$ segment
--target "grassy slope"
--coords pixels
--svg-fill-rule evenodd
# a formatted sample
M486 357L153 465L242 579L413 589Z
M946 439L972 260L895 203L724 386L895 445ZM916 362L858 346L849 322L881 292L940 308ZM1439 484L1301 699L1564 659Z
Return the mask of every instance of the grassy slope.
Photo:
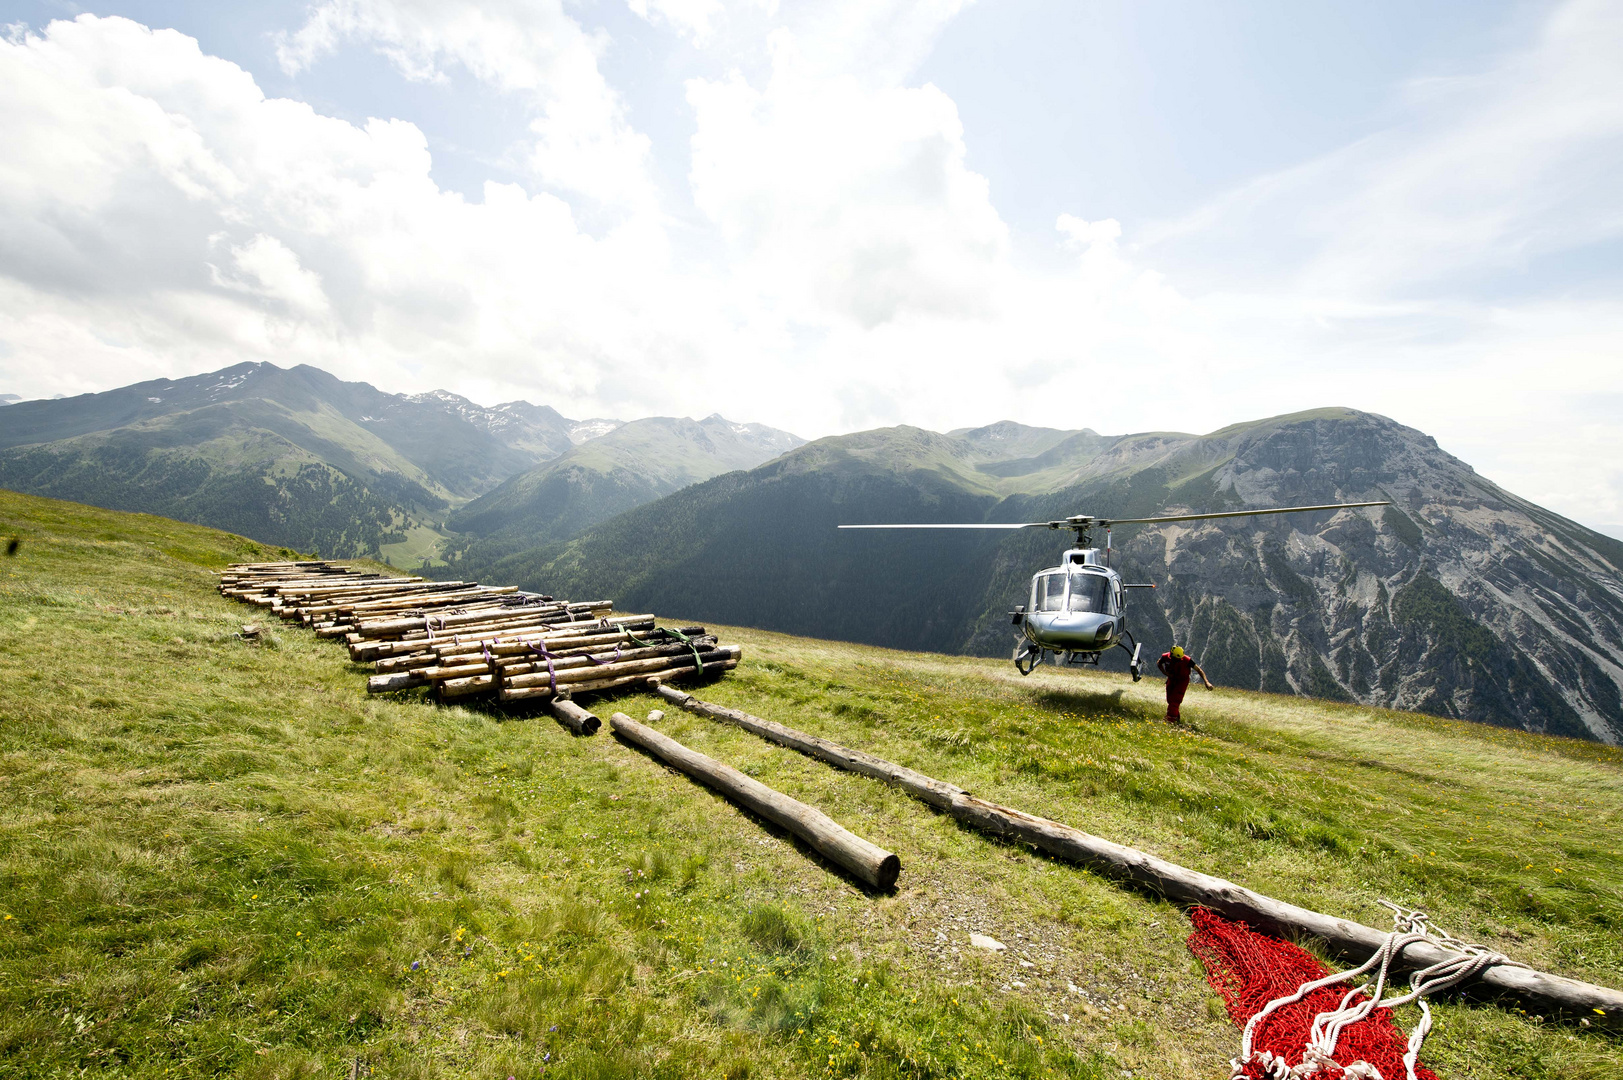
M435 1076L1120 1076L1222 1076L1237 1039L1183 947L1182 914L1075 869L988 841L890 790L694 717L670 715L662 728L815 805L903 857L900 892L872 898L832 875L793 844L607 736L572 741L551 721L364 698L361 673L334 647L287 628L257 647L232 634L252 613L213 594L211 570L254 545L200 528L0 493L0 535L21 535L21 554L0 567L0 1070L21 1075L342 1075ZM866 748L978 791L1319 909L1380 923L1376 897L1429 905L1443 925L1538 965L1614 985L1623 980L1623 860L1617 855L1623 755L1609 748L1413 716L1254 694L1198 694L1182 731L1156 724L1155 685L1047 669L1023 681L1005 665L726 630L748 647L746 665L705 695ZM1443 1004L1426 1056L1444 1077L1613 1077L1623 1070L1623 1042L1492 1008ZM969 931L989 932L1014 946L1004 957L969 950ZM620 707L639 717L654 703L631 696Z

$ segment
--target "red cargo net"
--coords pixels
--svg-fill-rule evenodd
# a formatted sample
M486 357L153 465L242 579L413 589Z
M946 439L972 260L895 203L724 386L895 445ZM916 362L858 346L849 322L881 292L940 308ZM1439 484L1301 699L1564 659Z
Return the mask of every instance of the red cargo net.
M1231 922L1204 908L1194 908L1190 914L1195 927L1186 944L1207 969L1207 981L1223 998L1232 1021L1241 1028L1271 1001L1294 994L1302 986L1331 974L1320 961L1298 946L1253 931L1243 923ZM1350 987L1344 984L1322 987L1299 1001L1282 1007L1260 1021L1253 1035L1253 1061L1237 1066L1233 1076L1263 1080L1289 1074L1283 1069L1268 1070L1264 1053L1287 1066L1300 1065L1316 1015L1337 1010ZM1343 1075L1330 1068L1315 1075L1323 1080L1369 1076L1368 1072L1351 1068L1360 1060L1375 1068L1385 1080L1402 1080L1407 1076L1404 1061L1407 1039L1392 1020L1390 1009L1378 1008L1363 1020L1344 1029L1337 1043L1335 1059L1350 1070ZM1417 1064L1416 1075L1420 1080L1438 1080L1432 1070ZM1361 994L1352 1001L1366 1000Z

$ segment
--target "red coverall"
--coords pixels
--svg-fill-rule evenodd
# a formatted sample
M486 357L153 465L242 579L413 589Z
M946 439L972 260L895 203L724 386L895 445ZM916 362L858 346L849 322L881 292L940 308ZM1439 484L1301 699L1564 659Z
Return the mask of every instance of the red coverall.
M1192 670L1195 666L1195 660L1187 654L1180 658L1174 658L1170 651L1161 655L1158 661L1158 668L1166 677L1167 720L1176 721L1180 719L1180 707L1188 687Z

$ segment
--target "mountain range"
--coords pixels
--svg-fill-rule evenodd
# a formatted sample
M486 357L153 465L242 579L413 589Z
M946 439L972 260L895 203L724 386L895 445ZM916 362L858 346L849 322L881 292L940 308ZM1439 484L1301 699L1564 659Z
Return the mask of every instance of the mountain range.
M1014 645L1008 613L1070 539L1062 532L837 532L839 523L1048 521L1081 512L1116 517L1389 499L1389 507L1116 529L1112 557L1127 578L1157 586L1133 593L1127 626L1155 654L1177 642L1191 649L1219 684L1355 701L1617 743L1623 734L1623 545L1499 488L1420 432L1372 414L1332 408L1244 423L1202 435L1168 432L1114 435L1004 423L939 433L906 426L803 442L787 432L721 419L571 420L550 407L515 401L487 408L447 392L398 396L305 367L245 364L190 379L153 381L95 395L8 404L0 412L0 487L180 518L335 557L376 552L444 576L473 576L563 595L612 597L623 608L913 649L995 656Z
M511 555L484 568L493 577L565 595L611 595L624 607L904 648L992 655L1013 647L1009 609L1027 601L1028 579L1069 544L1066 533L838 532L841 523L1047 521L1078 513L1122 517L1390 499L1391 507L1116 529L1113 558L1128 579L1157 586L1134 594L1127 624L1154 654L1178 642L1193 651L1218 684L1339 699L1613 742L1623 739L1623 545L1506 492L1419 432L1382 417L1343 409L1326 409L1232 426L1209 434L1151 433L1117 436L1000 424L944 434L903 426L819 440L749 471L726 474L614 517L569 542Z
M713 414L700 422L685 418L654 417L626 423L600 436L580 443L556 458L513 477L459 509L446 522L451 529L500 544L532 547L548 541L567 539L612 516L724 472L747 469L804 444L804 439L758 424L738 424Z
M567 418L550 407L516 400L486 408L445 390L413 395L385 393L365 383L344 382L315 367L246 363L187 379L149 381L98 394L9 404L0 420L0 487L124 510L139 510L223 528L269 542L341 557L374 554L412 563L433 555L449 537L443 527L450 512L501 485L619 432L620 420ZM601 454L576 457L575 486L591 487L591 469L601 466L617 487L650 499L673 489L674 476L690 482L772 457L800 440L758 425L732 425L716 416L704 422L668 421L656 440L643 420ZM680 465L650 460L646 476L617 447L636 446L640 436ZM565 519L590 524L602 519L585 509ZM503 504L512 515L517 500L510 495Z

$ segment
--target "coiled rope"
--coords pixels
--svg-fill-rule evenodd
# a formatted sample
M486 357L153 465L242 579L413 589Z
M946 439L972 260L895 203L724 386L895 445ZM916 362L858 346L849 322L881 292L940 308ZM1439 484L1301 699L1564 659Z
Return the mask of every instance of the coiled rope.
M1424 998L1464 983L1491 966L1516 963L1504 955L1475 944L1463 942L1431 922L1425 911L1406 909L1385 900L1378 901L1394 912L1394 929L1375 953L1361 966L1301 985L1296 992L1274 999L1249 1019L1243 1033L1240 1057L1232 1061L1231 1080L1252 1076L1251 1066L1259 1066L1267 1080L1303 1080L1310 1077L1339 1075L1344 1080L1386 1080L1377 1067L1361 1059L1344 1066L1333 1057L1343 1032L1379 1009L1391 1010L1414 1001L1423 1013L1410 1038L1403 1059L1407 1080L1417 1080L1416 1067L1421 1046L1432 1027L1432 1013ZM1316 1014L1301 1061L1292 1067L1282 1055L1253 1051L1253 1040L1259 1024L1274 1011L1297 1002L1321 988L1364 977L1373 970L1376 974L1344 994L1337 1008ZM1406 948L1422 941L1460 954L1412 973L1407 994L1385 997L1391 966Z

